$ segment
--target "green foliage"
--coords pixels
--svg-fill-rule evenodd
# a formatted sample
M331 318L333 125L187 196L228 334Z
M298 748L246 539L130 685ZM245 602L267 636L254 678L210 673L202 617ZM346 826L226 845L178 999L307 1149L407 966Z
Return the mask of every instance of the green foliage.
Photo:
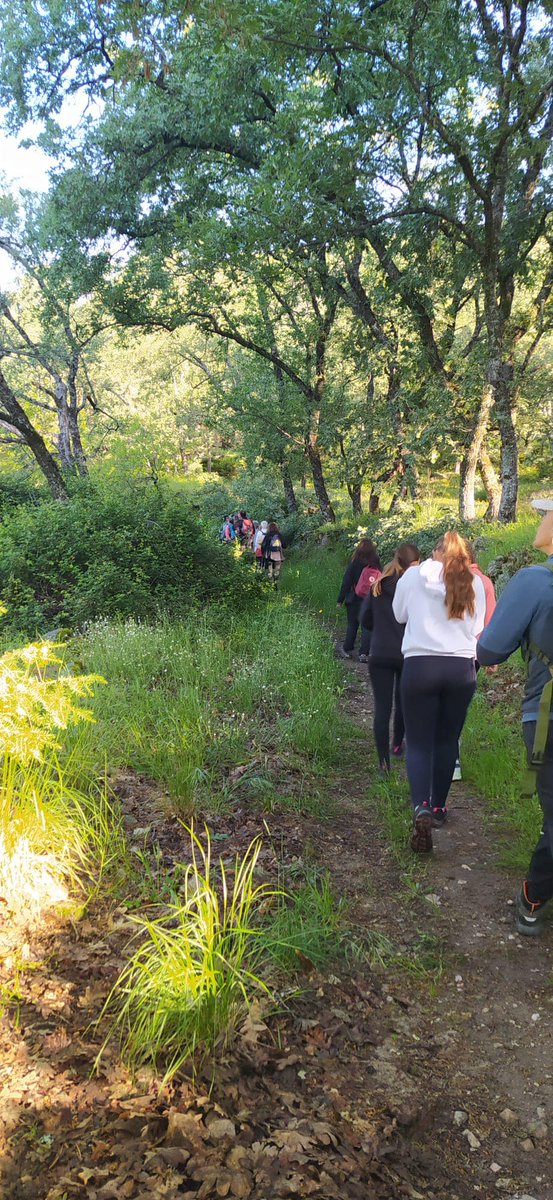
M206 538L180 496L164 496L154 488L104 491L82 486L67 503L46 502L34 510L21 509L11 515L0 528L0 596L9 607L8 620L12 628L26 630L45 629L55 623L75 628L99 617L147 618L162 611L182 612L210 600L233 603L246 610L259 594L259 581L222 547Z
M212 862L210 837L207 830L205 844L191 831L191 861L184 873L180 900L156 919L137 920L144 939L120 976L107 1003L118 1008L116 1026L125 1059L135 1066L148 1061L155 1066L163 1062L166 1082L197 1052L210 1053L227 1045L255 998L271 995L259 974L264 953L260 908L274 893L268 885L255 883L254 875L262 843L257 838L229 872L220 859L217 869Z
M73 770L83 769L86 774L101 773L106 759L112 772L127 766L161 783L181 813L192 814L199 796L214 804L218 797L230 803L235 796L225 783L225 773L234 766L252 763L251 776L258 781L274 770L270 806L288 793L276 766L270 764L285 750L299 754L303 774L308 760L316 770L340 757L342 729L336 715L340 670L333 657L328 637L310 615L294 611L280 597L264 610L244 618L215 610L202 619L146 625L135 622L94 624L75 644L75 652L90 669L107 677L106 686L98 690L92 701L93 724L79 731L73 758ZM247 774L240 794L256 798L255 785L249 787Z
M268 953L283 968L291 970L298 966L298 961L303 955L313 965L319 968L340 952L344 920L344 903L336 901L328 874L322 875L314 869L308 869L303 883L289 894L283 891L277 894L276 910L271 919L266 936Z
M67 884L82 882L85 875L97 874L118 847L114 817L104 789L95 787L88 793L69 785L55 756L62 730L91 716L77 701L90 695L97 677L62 674L60 661L51 645L37 644L4 653L0 658L0 892L10 911L20 916L35 916L46 906L68 900Z

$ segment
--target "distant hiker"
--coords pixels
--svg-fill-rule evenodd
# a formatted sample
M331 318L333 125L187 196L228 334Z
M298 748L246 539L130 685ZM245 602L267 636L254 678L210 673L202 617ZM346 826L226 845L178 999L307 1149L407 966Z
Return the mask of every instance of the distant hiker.
M339 651L342 657L349 659L354 648L358 629L360 612L363 599L370 589L370 582L361 596L356 591L364 572L368 568L363 581L368 582L372 571L374 582L381 569L381 563L374 543L369 539L363 538L357 545L344 574L337 602L338 608L345 604L347 613L347 630L343 644ZM360 661L367 662L370 646L370 633L362 630Z
M544 907L553 897L553 509L545 512L533 544L549 557L546 563L523 568L512 578L501 595L492 619L479 640L477 651L479 662L485 666L503 662L521 646L527 661L528 670L522 707L523 734L528 758L528 771L522 796L528 799L536 790L543 813L543 827L531 859L527 874L517 898L515 923L517 931L526 936L536 936L543 928Z
M393 600L393 612L398 622L406 625L402 646L404 661L401 684L401 698L406 734L407 766L414 820L411 847L416 853L432 850L432 827L442 827L447 818L446 804L455 765L459 738L476 685L475 659L477 638L483 627L485 611L485 594L482 582L471 570L471 556L465 540L454 531L439 539L431 558L405 572L398 581Z
M242 521L242 527L241 540L242 544L246 546L246 548L251 548L253 540L254 530L254 523L244 510L240 514Z
M266 569L266 564L263 555L263 542L268 530L268 522L264 519L260 524L255 534L253 546L257 569L260 571Z
M420 555L418 548L412 543L404 542L397 549L394 557L374 584L363 606L361 613L361 625L371 633L369 671L374 697L374 721L373 726L380 771L386 774L390 768L390 719L394 708L392 743L392 755L398 758L403 754L404 725L400 693L400 683L403 665L402 644L405 626L397 621L393 611L392 604L398 581L411 566L419 563Z
M241 542L242 536L242 517L240 512L231 515L231 519L235 532L236 537L240 543Z
M484 627L488 626L496 606L496 600L494 584L490 577L483 573L477 563L475 548L472 542L467 539L467 545L471 559L471 569L473 573L479 577L482 582L484 589L486 601L486 608L484 622ZM459 782L462 778L462 774L460 756L458 751L453 777L453 782ZM478 661L475 668L478 672Z
M230 516L225 516L220 536L222 541L228 544L235 541L236 537L236 533L233 522Z
M276 591L281 570L282 563L284 560L284 541L276 523L270 521L262 543L262 553L265 565L269 577L272 581Z

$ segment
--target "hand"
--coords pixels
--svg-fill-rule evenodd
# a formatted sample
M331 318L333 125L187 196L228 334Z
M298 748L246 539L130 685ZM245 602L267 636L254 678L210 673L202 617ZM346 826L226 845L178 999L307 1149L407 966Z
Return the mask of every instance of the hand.
M337 607L339 608L343 607L343 602L339 602L341 601L337 602Z
M498 669L498 665L496 664L485 667L485 671L486 675L493 675L497 673Z

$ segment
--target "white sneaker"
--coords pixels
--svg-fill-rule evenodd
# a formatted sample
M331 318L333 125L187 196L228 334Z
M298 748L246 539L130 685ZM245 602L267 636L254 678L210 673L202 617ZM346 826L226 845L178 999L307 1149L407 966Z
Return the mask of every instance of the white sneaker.
M452 780L454 782L462 781L462 776L461 765L459 760L457 760L455 766L453 775Z

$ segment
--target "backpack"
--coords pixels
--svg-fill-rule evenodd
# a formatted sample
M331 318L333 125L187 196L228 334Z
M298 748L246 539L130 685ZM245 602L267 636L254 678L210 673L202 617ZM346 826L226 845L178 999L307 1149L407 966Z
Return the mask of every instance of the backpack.
M373 585L382 574L381 570L373 566L368 566L363 569L355 586L354 591L356 596L363 599L368 595Z
M548 736L550 719L553 708L553 662L540 648L536 643L530 642L527 647L525 656L528 669L532 658L537 658L548 668L551 678L544 686L541 694L533 746L529 754L526 774L522 789L522 795L526 797L532 797L536 790L536 781L537 773L543 762ZM553 564L545 563L546 567L553 572Z
M276 555L281 559L283 557L282 550L282 542L279 534L277 533L272 535L269 547L269 554L272 559L274 553Z

